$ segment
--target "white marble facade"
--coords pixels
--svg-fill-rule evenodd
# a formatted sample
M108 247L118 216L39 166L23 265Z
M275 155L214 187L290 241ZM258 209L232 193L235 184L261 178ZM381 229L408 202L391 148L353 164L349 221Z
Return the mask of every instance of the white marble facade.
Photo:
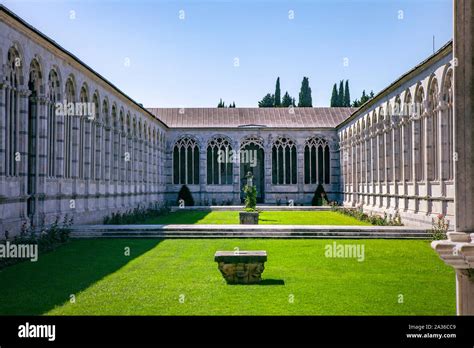
M262 201L271 204L293 200L297 204L309 204L318 182L323 184L330 199L352 206L363 204L364 209L381 212L398 210L409 223L430 223L432 216L441 213L453 217L454 179L452 169L455 158L453 150L452 79L452 45L448 44L436 54L403 76L357 111L347 110L345 119L331 127L316 124L287 127L272 125L227 128L217 127L172 127L151 112L135 102L76 58L4 8L0 8L0 230L17 231L23 222L51 221L57 216L74 215L76 223L100 222L103 217L115 211L127 210L138 205L175 203L182 182L176 182L173 163L176 143L199 149L194 152L183 151L184 179L192 191L197 204L239 204L242 181L240 162L234 163L227 178L209 179L207 150L213 140L225 141L235 149L240 149L247 144L261 148L264 158L261 164ZM57 115L54 105L62 101L94 105L94 117L66 116ZM410 105L421 105L420 117L410 111L405 115L395 115L393 109L412 110ZM188 175L188 168L195 153L198 170ZM278 160L275 155L277 146L286 148ZM277 179L273 177L276 165L284 170ZM317 151L313 159L306 149L311 146Z
M454 228L454 164L456 157L454 150L454 140L452 43L449 43L436 54L425 61L377 95L375 99L362 107L338 127L340 143L344 204L350 206L363 206L366 211L394 213L397 209L407 223L430 223L434 215L442 214L447 216Z

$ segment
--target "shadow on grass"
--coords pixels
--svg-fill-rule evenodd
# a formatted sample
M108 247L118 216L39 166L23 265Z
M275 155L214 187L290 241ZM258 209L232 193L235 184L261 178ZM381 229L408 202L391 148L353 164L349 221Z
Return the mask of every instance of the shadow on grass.
M239 284L233 284L229 283L226 285L237 286L270 286L281 285L285 285L285 284L284 280L280 279L264 279L259 282L260 283L250 284L243 284L237 283Z
M267 219L259 218L259 221L264 222L278 222L278 220L274 219Z
M280 279L263 279L258 285L264 286L273 285L285 285L285 284L284 280Z
M0 270L0 284L4 285L1 290L0 303L0 315L38 315L43 314L58 306L60 306L71 299L71 295L77 296L80 292L123 267L129 262L156 247L162 240L143 239L131 240L122 239L106 240L76 240L52 252L40 255L37 262L23 262ZM131 251L129 256L125 255L127 250Z

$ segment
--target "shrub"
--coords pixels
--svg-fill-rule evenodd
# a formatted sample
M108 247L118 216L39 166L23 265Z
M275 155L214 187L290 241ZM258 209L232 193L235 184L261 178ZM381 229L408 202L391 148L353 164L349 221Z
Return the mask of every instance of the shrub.
M186 207L187 206L194 206L194 200L191 193L189 189L186 185L183 185L180 190L178 194L178 205L181 198L184 202Z
M449 220L446 220L444 215L442 214L438 214L436 221L433 217L432 222L431 236L433 240L442 240L447 239L447 232L449 228Z
M21 244L38 244L38 253L41 254L55 249L69 240L71 230L70 228L73 223L73 217L69 217L65 215L61 224L59 222L59 218L58 216L50 226L45 226L43 219L38 228L32 225L28 225L25 221L21 228L20 234L14 237L9 243L18 245ZM0 261L0 269L19 262L24 261L24 259L11 258L11 259L2 258ZM5 231L5 240L1 240L0 243L6 243L9 237L8 231Z
M328 199L327 195L322 184L318 184L316 190L312 199L312 206L318 206L327 205Z
M403 226L398 209L393 216L385 213L383 217L372 213L368 214L364 213L362 205L355 208L338 207L337 205L331 205L332 210L355 218L361 221L369 222L370 224L380 226Z
M132 224L142 222L148 219L156 217L165 214L169 212L169 207L165 206L164 208L157 203L150 203L148 207L137 206L135 208L122 213L123 212L117 212L113 213L109 216L104 217L103 223L107 225L113 225Z
M244 188L245 198L245 210L248 211L254 211L256 210L257 198L257 191L255 186L250 186L246 185Z

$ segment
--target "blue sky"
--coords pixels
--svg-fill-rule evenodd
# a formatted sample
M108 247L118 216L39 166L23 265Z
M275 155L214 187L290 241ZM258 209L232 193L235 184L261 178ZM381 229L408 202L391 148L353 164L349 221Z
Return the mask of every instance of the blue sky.
M287 90L296 100L303 76L309 77L313 98L313 106L328 106L333 84L342 79L350 79L351 98L359 97L363 89L379 91L433 52L433 34L436 50L452 38L452 0L222 0L167 1L163 0L47 1L16 1L1 1L21 17L77 56L138 102L148 107L215 107L221 97L227 103L234 101L238 107L254 107L265 94L274 91L276 77L280 75L282 94ZM344 66L344 58L348 58L348 66ZM290 18L290 10L295 16Z

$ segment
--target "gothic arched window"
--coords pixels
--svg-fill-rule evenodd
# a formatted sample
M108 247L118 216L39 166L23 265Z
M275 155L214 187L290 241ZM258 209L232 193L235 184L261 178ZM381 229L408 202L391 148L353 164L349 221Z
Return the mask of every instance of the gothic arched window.
M287 137L278 137L274 142L272 148L272 183L282 185L293 184L297 184L297 169L296 146L293 140L292 140Z
M100 103L99 98L97 90L94 94L92 99L94 107L93 113L94 111L93 120L91 121L90 138L91 136L90 147L90 175L91 179L96 180L99 178L100 166L100 128L98 125L100 114Z
M431 82L428 96L430 115L427 121L428 131L427 138L428 172L427 180L438 180L439 178L438 171L439 173L438 164L439 160L438 153L438 105L439 102L438 97L438 84L436 79L434 78Z
M64 124L64 178L72 178L72 165L73 157L72 146L73 138L72 134L73 130L72 119L73 116L69 114L69 107L70 103L74 103L71 105L75 105L75 85L73 76L71 75L68 79L65 86L65 99L67 103L68 107L68 112L65 112L63 116Z
M445 110L446 117L444 117L444 124L442 137L443 157L446 158L446 163L445 168L443 171L443 180L450 180L454 179L454 149L453 138L454 134L453 115L453 71L451 68L446 75L444 84L443 89L444 89L443 98L446 105L446 112Z
M194 139L187 137L183 137L176 142L173 149L173 180L174 184L199 184L199 147L197 143Z
M47 95L48 99L47 116L47 130L48 134L47 153L48 176L53 177L57 175L56 171L57 143L57 129L56 108L56 104L60 99L60 84L57 72L54 69L50 71L48 81L48 90Z
M87 114L88 108L88 92L87 85L84 84L81 89L80 94L80 103L79 107L83 109L82 110L79 115L75 116L79 118L79 128L78 132L79 144L78 153L78 174L80 179L86 178L85 173L86 152L86 148L88 141L86 137L85 125L86 119L89 124L90 121Z
M306 141L304 149L304 164L305 184L325 183L330 184L330 154L328 142L324 139L319 137L313 137Z
M424 126L425 118L421 115L423 115L424 100L424 95L423 88L419 87L416 94L415 101L415 109L416 114L415 118L413 122L414 126L415 164L415 180L420 181L424 179L424 148L425 144L424 133Z
M209 141L207 149L207 185L219 185L232 184L233 163L232 161L234 157L229 140L223 137L215 137Z
M411 95L409 91L406 91L403 109L403 117L405 120L405 124L403 128L403 150L404 172L404 179L408 182L412 181L412 130L411 123L409 122L411 103L412 105L412 99Z
M16 159L20 150L20 125L19 121L20 117L19 103L20 97L20 91L21 69L23 63L19 52L15 47L11 47L8 52L7 73L7 77L6 78L10 85L6 90L5 95L6 117L5 139L8 139L5 143L6 151L5 155L6 175L9 176L15 176L19 175L19 172Z

